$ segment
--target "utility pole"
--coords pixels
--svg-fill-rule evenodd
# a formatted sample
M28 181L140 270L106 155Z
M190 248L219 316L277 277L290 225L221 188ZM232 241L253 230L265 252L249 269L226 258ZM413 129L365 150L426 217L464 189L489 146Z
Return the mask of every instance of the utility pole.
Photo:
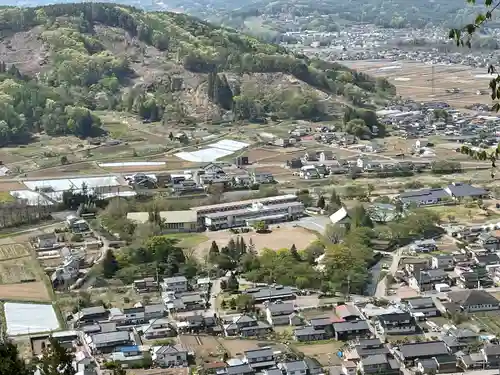
M432 91L432 95L435 95L435 67L433 63L431 67L432 69L431 77Z

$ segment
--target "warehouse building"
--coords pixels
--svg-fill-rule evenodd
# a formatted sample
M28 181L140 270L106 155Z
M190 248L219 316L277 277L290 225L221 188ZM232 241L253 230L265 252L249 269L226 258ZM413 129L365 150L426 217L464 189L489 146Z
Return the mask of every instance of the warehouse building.
M218 212L206 214L204 218L205 226L211 230L215 230L245 226L250 226L256 222L264 221L268 224L276 223L298 219L304 214L304 205L300 202L288 202L286 203L275 204L266 206L261 203L253 203L250 207L227 211Z
M182 211L164 211L158 212L163 223L165 233L191 232L195 232L205 229L199 225L197 214L195 211L187 210ZM131 212L127 214L127 219L128 219L136 223L145 223L149 221L149 212Z

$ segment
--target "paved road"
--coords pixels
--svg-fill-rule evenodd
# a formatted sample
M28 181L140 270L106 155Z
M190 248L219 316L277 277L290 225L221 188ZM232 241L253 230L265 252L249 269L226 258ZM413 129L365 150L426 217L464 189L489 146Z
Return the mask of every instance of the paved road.
M217 304L217 297L221 292L221 279L219 278L217 279L212 280L211 292L210 301L210 306L207 312L208 314L213 315L218 313Z
M393 275L395 274L398 269L398 267L400 260L403 255L405 247L403 247L398 249L393 253L389 255L393 256L392 257L392 262L389 268L388 272ZM387 292L386 281L386 277L385 277L380 280L378 284L375 292L374 297L380 298L384 297L385 299Z

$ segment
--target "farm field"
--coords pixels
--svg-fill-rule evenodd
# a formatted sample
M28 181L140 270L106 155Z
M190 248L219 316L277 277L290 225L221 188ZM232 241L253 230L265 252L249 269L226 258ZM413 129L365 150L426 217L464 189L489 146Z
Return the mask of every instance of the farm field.
M35 282L0 285L0 299L3 299L19 301L31 301L44 302L51 301L51 297L43 281L35 281Z
M479 313L474 314L474 318L477 323L489 333L497 335L500 334L500 314L495 312L485 312ZM498 292L496 296L498 299Z
M394 62L379 60L371 61L342 61L344 65L374 76L387 78L396 87L398 95L416 100L437 101L445 101L453 107L461 108L476 103L491 104L491 99L489 95L476 95L477 90L487 90L490 77L485 69L459 65L434 65L434 96L432 88L432 65L410 61L398 61ZM454 94L446 93L445 89L459 88L462 92Z
M249 340L235 339L225 338L219 340L228 351L230 352L231 356L239 356L243 355L244 351L266 347L272 347L274 351L286 351L286 348L282 345L277 344L270 342L255 340Z
M212 361L220 357L223 350L219 341L216 337L212 336L204 335L179 335L179 342L188 350L194 352L197 358L201 358L205 361Z
M0 284L11 284L31 282L37 280L37 273L35 261L30 257L20 258L0 261Z
M29 244L14 243L9 244L0 244L0 261L2 261L19 258L26 257L30 255Z
M342 347L345 343L338 341L330 341L332 342L313 344L304 344L294 345L295 349L301 352L306 356L316 359L321 365L325 366L340 365L342 360L336 354Z
M299 249L303 249L316 239L315 234L303 228L287 226L286 227L274 228L271 233L261 234L254 232L235 234L228 231L223 231L205 232L207 240L198 244L195 249L196 256L203 257L210 247L212 241L216 241L219 246L225 246L230 239L241 235L247 245L251 240L257 251L267 248L274 250L278 250L284 248L289 248L294 244Z

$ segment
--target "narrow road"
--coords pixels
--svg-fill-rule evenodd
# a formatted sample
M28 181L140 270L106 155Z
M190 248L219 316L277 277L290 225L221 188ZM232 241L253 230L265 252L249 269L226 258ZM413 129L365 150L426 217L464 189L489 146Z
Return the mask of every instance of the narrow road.
M219 278L212 280L211 292L210 301L210 306L207 312L211 312L211 315L218 314L217 298L218 296L221 292L221 280L222 279Z
M404 247L397 249L394 253L390 254L392 257L392 262L388 270L389 274L393 275L397 272L399 263L403 254ZM378 298L382 298L386 297L387 293L386 276L385 276L378 282L374 297Z

